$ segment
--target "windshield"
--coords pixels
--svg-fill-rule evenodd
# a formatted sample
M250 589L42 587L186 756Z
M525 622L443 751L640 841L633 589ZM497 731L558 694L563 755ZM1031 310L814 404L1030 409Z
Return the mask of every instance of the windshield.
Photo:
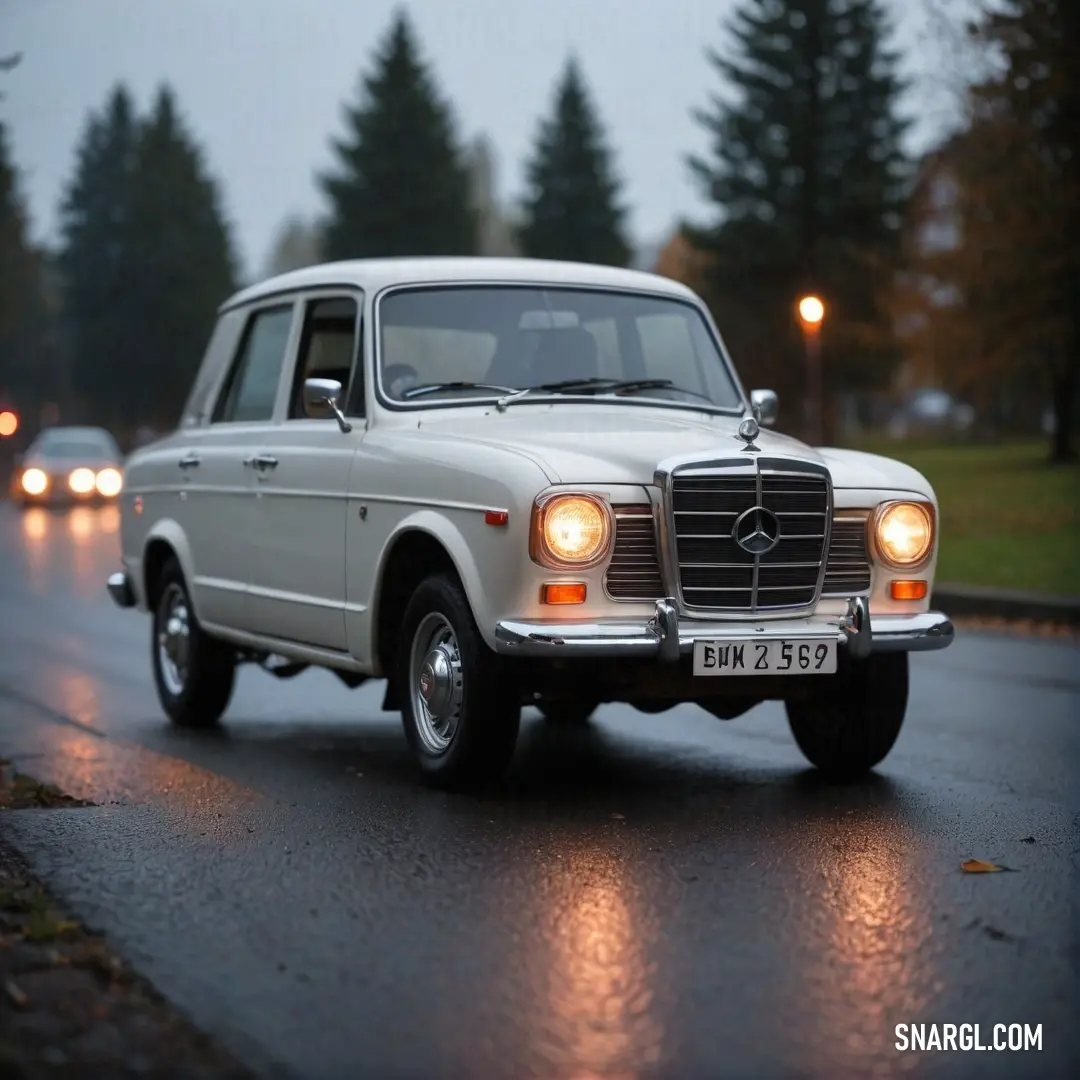
M657 399L672 403L741 411L742 401L717 344L702 314L693 305L653 295L580 289L507 286L455 286L394 291L380 302L380 381L384 393L392 401L427 405L437 401L500 397L509 391L544 388L516 400L534 400L554 393L594 398L618 394L621 400Z
M90 439L69 439L53 437L42 441L36 449L43 457L54 459L73 460L78 459L87 460L116 459L115 449L104 441L97 441Z

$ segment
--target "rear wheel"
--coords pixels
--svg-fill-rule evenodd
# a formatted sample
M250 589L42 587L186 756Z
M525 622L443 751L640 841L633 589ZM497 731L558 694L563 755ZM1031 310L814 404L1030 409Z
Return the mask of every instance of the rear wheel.
M907 653L885 653L858 660L847 660L835 676L826 679L820 691L813 698L785 702L789 724L797 745L810 763L832 778L848 779L863 775L882 761L892 749L902 727L908 701L909 667Z
M443 786L464 786L494 781L504 773L512 757L520 725L520 690L507 673L506 665L485 643L478 631L467 599L458 581L445 573L426 578L413 593L404 615L398 652L399 678L403 693L402 715L407 741L425 777Z
M217 725L230 700L235 680L236 659L235 650L206 634L198 624L181 568L175 558L170 558L162 568L156 587L151 645L153 674L161 706L175 725L188 728L210 728Z

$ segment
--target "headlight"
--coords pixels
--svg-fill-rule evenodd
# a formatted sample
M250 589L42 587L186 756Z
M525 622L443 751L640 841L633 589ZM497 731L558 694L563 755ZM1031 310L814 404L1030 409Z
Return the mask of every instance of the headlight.
M93 491L95 487L96 479L95 473L91 469L85 468L77 468L69 475L69 486L74 493L81 494L87 494Z
M115 468L106 468L97 473L96 480L96 486L98 493L104 497L111 498L119 494L122 488L122 474Z
M611 511L599 498L583 495L556 495L538 504L534 510L533 545L532 558L542 565L552 569L567 568L581 569L595 564L607 556L612 534Z
M22 474L21 483L24 493L33 496L42 495L48 487L48 477L45 472L37 468L29 468Z
M912 567L924 561L931 549L934 537L934 522L930 504L899 502L884 505L878 513L875 530L876 546L884 561L896 567L907 568Z

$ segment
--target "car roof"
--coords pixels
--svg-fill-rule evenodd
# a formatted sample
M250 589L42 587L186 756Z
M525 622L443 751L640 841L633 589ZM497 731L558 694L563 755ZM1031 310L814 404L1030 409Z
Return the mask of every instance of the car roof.
M364 259L324 263L276 276L239 291L221 306L221 311L285 291L346 285L373 291L392 285L488 282L556 286L582 286L637 290L665 294L674 298L697 300L696 295L686 286L672 279L646 272L584 263L518 258L457 257L401 257L382 259Z

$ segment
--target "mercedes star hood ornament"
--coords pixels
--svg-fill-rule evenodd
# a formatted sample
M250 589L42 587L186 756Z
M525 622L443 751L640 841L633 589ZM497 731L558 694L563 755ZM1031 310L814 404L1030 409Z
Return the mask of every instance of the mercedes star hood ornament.
M756 446L754 441L760 433L760 428L756 419L752 417L748 417L741 422L738 428L738 438L742 439L746 444L744 450L750 452L760 452L760 447Z

